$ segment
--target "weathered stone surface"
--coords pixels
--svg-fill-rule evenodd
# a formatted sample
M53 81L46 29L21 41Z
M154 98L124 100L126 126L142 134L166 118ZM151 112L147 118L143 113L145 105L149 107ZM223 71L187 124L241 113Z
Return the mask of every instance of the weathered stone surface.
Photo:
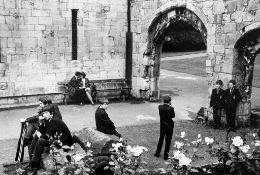
M111 137L110 135L107 135L100 132L92 128L85 128L73 134L76 135L86 146L87 142L90 142L92 146L91 147L94 155L95 154L99 154L104 153L104 154L109 152L109 148L111 148L112 144L113 143L115 142Z

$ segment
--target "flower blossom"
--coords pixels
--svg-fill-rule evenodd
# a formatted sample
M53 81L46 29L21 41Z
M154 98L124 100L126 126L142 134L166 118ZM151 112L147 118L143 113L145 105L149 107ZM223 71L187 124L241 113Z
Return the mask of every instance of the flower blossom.
M176 141L174 145L174 148L175 146L178 150L179 149L183 146L184 146L184 143L182 142Z
M77 155L73 156L73 159L76 161L74 162L78 162L85 157L83 154L75 154Z
M255 146L260 146L260 141L258 140L256 141L255 142Z
M140 156L143 152L144 151L148 151L148 149L142 146L138 146L132 147L129 145L125 148L135 156Z
M252 136L255 137L256 137L256 133L253 133Z
M90 147L91 145L90 141L89 143L88 141L86 144L87 147Z
M179 165L181 166L185 165L188 166L192 161L192 160L184 155L185 156L182 156L179 160Z
M243 145L245 146L241 146L240 148L242 152L247 153L250 148L250 146L248 145Z
M112 146L116 152L117 150L118 152L118 148L124 145L121 144L123 143L115 143L117 144L113 143Z
M232 139L233 141L232 145L233 144L235 146L239 147L243 145L243 141L241 137L239 136L237 136Z
M215 141L214 140L213 138L205 137L205 141L207 145L211 144Z
M175 159L179 160L180 158L186 156L178 150L179 151L174 151L174 157L173 155L174 159Z
M201 134L198 134L198 139L200 139L201 138Z
M181 132L181 138L183 138L187 135L186 134L185 132Z

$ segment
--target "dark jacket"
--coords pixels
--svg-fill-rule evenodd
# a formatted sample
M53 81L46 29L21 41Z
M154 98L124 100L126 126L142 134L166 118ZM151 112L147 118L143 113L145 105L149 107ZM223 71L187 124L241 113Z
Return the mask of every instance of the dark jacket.
M39 127L40 132L44 135L42 135L43 138L46 137L47 134L49 136L47 137L54 136L56 133L60 135L61 133L60 141L64 144L62 145L66 145L70 146L73 145L74 141L74 140L70 132L70 131L65 123L61 120L56 118L52 118L51 120L47 121L45 119L44 124Z
M68 85L68 89L69 93L70 96L74 96L76 91L77 90L78 90L81 85L80 79L79 81L75 76L73 76L67 85Z
M231 111L235 112L237 107L237 105L242 98L240 93L238 89L234 87L233 91L232 92L231 94L230 89L231 88L226 89L225 92L225 98L226 110L227 112Z
M53 111L53 118L57 118L62 120L62 117L59 109L57 105L55 104L51 104L44 106L39 112L49 111Z
M110 119L108 116L108 115L104 109L99 107L98 107L95 113L96 129L101 132L109 134L112 133L114 133L115 128L114 124Z
M159 109L160 121L160 127L166 129L173 129L174 127L174 123L172 119L173 118L175 118L175 112L173 107L167 104L162 104L164 105L159 105Z
M212 90L212 92L210 102L210 107L212 107L216 109L220 109L224 108L225 102L224 97L225 99L225 92L224 90L220 88L218 93L217 94L217 90L216 88Z

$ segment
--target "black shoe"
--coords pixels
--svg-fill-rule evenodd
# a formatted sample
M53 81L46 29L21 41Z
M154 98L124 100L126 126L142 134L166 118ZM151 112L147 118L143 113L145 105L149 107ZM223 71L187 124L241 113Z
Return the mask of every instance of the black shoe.
M164 156L164 160L168 160L169 156L168 153L165 153Z
M155 153L154 156L156 157L160 157L160 154Z

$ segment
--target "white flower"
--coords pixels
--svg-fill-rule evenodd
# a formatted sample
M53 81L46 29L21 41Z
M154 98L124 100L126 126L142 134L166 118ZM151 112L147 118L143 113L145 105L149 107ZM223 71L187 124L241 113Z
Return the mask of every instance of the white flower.
M256 133L251 134L254 136L252 137L256 137Z
M143 152L144 151L148 151L148 149L142 146L138 146L130 147L132 146L128 146L125 148L135 156L140 156Z
M185 157L185 155L178 150L179 151L174 151L174 159L175 159L179 160L181 157Z
M243 141L241 137L239 136L237 136L232 139L233 141L232 145L233 144L235 146L239 147L243 145Z
M162 168L159 168L155 171L158 172L161 174L165 174L166 172L167 171Z
M181 132L181 138L184 138L186 134L185 132Z
M112 146L116 152L117 150L118 152L118 148L124 145L121 144L123 143L115 143L117 144L113 143Z
M198 134L198 139L200 139L201 138L201 134Z
M180 149L184 144L184 143L177 141L176 141L174 145L174 147L177 147L175 148Z
M211 144L215 141L214 140L213 138L205 137L205 141L207 145Z
M188 166L191 162L192 160L189 158L185 156L182 156L179 160L179 165L181 166L185 165Z
M79 162L81 159L85 157L83 154L77 154L73 156L73 159L76 161L74 162Z
M255 146L260 146L260 141L258 140L256 141L255 142Z
M248 145L243 145L245 146L241 146L240 148L242 152L247 153L250 148L250 146Z
M91 146L91 143L89 142L87 142L86 146L89 147Z

